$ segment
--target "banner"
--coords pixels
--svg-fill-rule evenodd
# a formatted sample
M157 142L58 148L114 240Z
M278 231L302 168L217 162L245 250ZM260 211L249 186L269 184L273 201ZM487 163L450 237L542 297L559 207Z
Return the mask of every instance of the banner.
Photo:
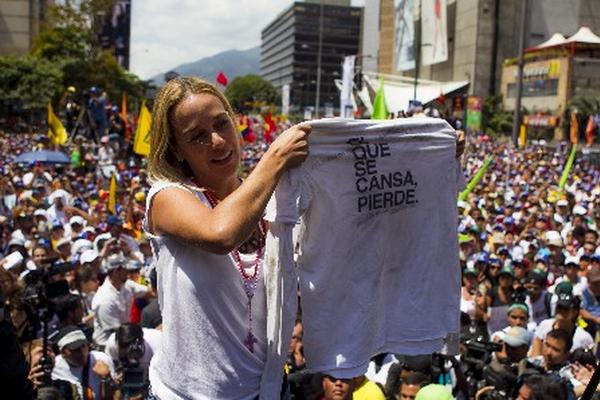
M345 118L353 118L353 103L352 98L353 90L353 83L355 63L355 56L353 55L351 56L347 56L344 58L342 76L343 79L342 84L342 89L340 95L340 117Z
M282 86L282 109L281 114L286 116L289 114L290 98L290 84L286 84Z
M119 65L124 68L129 69L130 44L131 8L131 0L113 0L109 13L98 17L99 19L97 26L101 27L99 34L99 41L103 50L110 50L116 58Z
M116 198L117 186L115 174L113 173L111 177L109 188L109 194L107 208L113 215L116 213Z
M447 34L447 0L421 0L422 4L421 13L421 58L423 66L435 64L447 61L448 57Z
M481 128L481 115L482 105L483 101L481 97L477 96L469 96L467 99L467 109L466 124L466 128L473 131L479 131Z
M411 70L415 68L415 57L414 44L415 40L414 17L414 0L394 0L395 20L394 26L395 30L394 37L394 48L393 48L395 71L401 71Z

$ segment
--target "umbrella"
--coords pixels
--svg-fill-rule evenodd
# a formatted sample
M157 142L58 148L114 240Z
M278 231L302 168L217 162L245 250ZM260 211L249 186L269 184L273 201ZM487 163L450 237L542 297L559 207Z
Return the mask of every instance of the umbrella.
M68 156L60 151L55 151L44 150L38 151L27 152L20 155L15 159L15 163L33 163L38 162L46 164L70 164L70 160Z

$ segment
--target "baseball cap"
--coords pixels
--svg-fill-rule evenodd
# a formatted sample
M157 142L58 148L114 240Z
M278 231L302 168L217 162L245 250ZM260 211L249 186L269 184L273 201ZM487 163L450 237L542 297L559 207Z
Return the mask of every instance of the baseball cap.
M554 292L557 296L558 296L562 294L572 294L573 289L573 285L568 281L563 281L555 285Z
M127 270L132 271L137 271L141 269L142 267L142 263L139 261L134 259L130 259L126 266L126 268Z
M108 225L122 225L123 223L123 221L118 217L114 215L111 215L107 220Z
M422 387L417 393L415 400L455 400L451 393L449 389L445 386L440 384L429 384L429 385Z
M70 325L60 330L57 339L57 345L60 351L64 349L75 350L79 348L88 343L87 339L83 331L75 326Z
M99 257L99 253L96 250L92 249L87 249L89 250L85 250L81 255L79 260L81 264L90 263L97 259Z
M547 232L546 233L546 240L549 246L550 245L556 246L558 247L562 247L563 245L562 237L558 231L549 231Z
M514 272L512 267L510 266L505 266L499 271L499 275L508 275L512 277L514 277Z
M504 343L511 347L518 347L526 345L529 346L531 342L531 333L522 327L516 326L515 327L511 327L507 329L504 333L503 338Z
M117 254L110 256L107 260L107 270L110 271L114 270L120 267L126 267L127 263L127 261L123 256Z
M565 207L569 205L568 201L565 199L561 199L557 201L556 205L560 207Z
M66 244L70 244L71 242L72 241L68 238L62 238L58 240L56 244L56 248L58 248Z
M92 249L94 244L90 241L86 239L77 239L73 244L71 250L73 255L74 254L81 253L86 250Z
M478 275L478 271L475 268L469 267L463 269L463 274L466 275L473 275L477 276Z
M69 223L70 225L77 224L84 226L86 225L86 222L84 218L80 216L74 216L70 218Z

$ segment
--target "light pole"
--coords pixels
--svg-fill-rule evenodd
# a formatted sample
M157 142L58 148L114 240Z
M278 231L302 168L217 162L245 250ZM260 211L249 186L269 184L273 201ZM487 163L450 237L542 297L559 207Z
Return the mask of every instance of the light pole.
M521 0L521 15L520 26L519 51L518 71L517 82L517 90L515 102L515 109L512 132L512 141L514 146L516 147L518 143L518 135L520 127L521 117L521 103L523 80L524 59L523 55L525 43L526 31L525 27L527 20L528 0Z
M318 33L318 44L317 67L316 95L315 102L315 114L318 119L319 109L320 95L321 73L322 44L323 24L323 17L324 9L323 0L320 0L320 11Z

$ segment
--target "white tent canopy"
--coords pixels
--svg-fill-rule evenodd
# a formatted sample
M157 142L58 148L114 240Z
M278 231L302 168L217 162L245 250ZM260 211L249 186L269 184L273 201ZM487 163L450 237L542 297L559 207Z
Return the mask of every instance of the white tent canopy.
M554 33L551 38L544 42L536 46L535 48L538 49L555 46L567 43L566 38L560 33Z
M390 112L396 112L408 109L409 101L414 99L414 82L413 78L387 75L383 76L373 73L365 72L363 75L365 82L376 92L379 88L380 79L384 78L384 90L386 103L387 107ZM467 86L470 81L442 82L419 79L416 95L416 99L424 104L428 103L438 98L442 93L447 94Z
M567 39L565 43L570 43L574 42L581 43L600 44L600 37L593 33L589 28L584 26L579 29L575 34Z

